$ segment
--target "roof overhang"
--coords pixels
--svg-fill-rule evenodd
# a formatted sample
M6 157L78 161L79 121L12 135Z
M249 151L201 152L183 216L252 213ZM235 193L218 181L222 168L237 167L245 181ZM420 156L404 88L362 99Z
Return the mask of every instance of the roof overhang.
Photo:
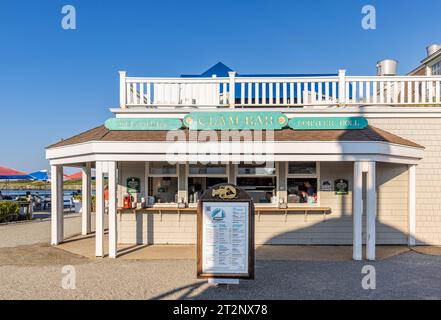
M90 141L82 143L46 149L46 157L52 165L63 165L99 161L164 161L179 162L198 161L203 162L276 161L371 161L410 164L417 164L419 160L423 158L424 148L403 145L380 141L266 141L244 142L233 141L227 142L218 141L206 142L183 141L178 142L156 141Z

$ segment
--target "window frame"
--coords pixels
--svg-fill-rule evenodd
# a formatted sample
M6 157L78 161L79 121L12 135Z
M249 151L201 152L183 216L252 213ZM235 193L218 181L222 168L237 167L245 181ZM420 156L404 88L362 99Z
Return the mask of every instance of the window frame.
M225 178L229 178L230 168L229 164L220 164L226 166L226 170L225 174L212 174L208 173L204 174L190 174L190 163L187 162L186 164L186 168L187 186L188 184L188 178L193 177L208 177Z
M185 184L187 193L187 197L186 202L187 202L189 207L196 207L198 203L191 203L189 197L190 190L189 190L188 186L189 182L189 178L211 178L209 177L218 178L226 178L228 183L229 179L230 173L230 164L220 164L226 166L226 173L224 174L190 174L190 164L188 161L185 165Z
M275 170L274 174L240 174L239 171L239 164L235 164L236 182L238 177L276 177L276 182L278 181L279 173L279 162L274 162L274 166Z
M175 174L166 173L164 174L154 174L150 173L150 162L146 162L146 171L147 177L179 177L179 168L178 163L175 164L176 172ZM155 161L158 162L165 162L163 161ZM153 162L155 162L154 160Z
M438 62L433 63L430 67L431 71L431 75L434 76L441 76L441 60L436 61ZM436 68L438 73L435 73L435 70Z
M176 174L150 174L150 162L165 162L163 161L145 161L145 166L144 170L145 176L144 175L145 183L145 195L147 199L150 195L149 194L149 178L152 177L152 178L157 177L167 177L176 178L177 180L178 188L179 190L179 176L180 172L179 167L180 169L179 163L175 163L176 169ZM167 204L156 203L152 206L155 207L161 207ZM171 202L170 205L175 205L178 203L174 202Z
M238 182L238 178L270 178L274 177L276 183L274 187L275 192L277 197L278 195L280 183L280 173L279 169L280 163L279 161L274 161L274 166L275 170L274 174L239 174L239 168L238 170L239 165L238 163L234 164L235 168L235 175L234 180L235 178L235 184L240 188L244 186L239 185ZM256 206L273 207L277 207L278 205L279 204L267 203L255 203Z
M320 175L321 175L320 165L320 161L315 161L316 165L316 174L289 174L289 163L296 162L315 162L313 161L286 161L286 179L285 183L286 187L286 196L288 201L289 194L288 179L317 179L317 201L315 204L301 203L287 203L289 207L320 207L321 201Z

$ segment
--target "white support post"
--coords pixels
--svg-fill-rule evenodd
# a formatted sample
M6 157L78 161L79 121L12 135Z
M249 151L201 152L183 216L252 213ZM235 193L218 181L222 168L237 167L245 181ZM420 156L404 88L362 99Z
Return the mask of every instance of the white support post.
M64 210L63 187L63 167L60 165L52 165L51 168L51 244L56 245L60 244L63 240L64 236L63 223L64 225Z
M82 168L82 235L87 235L91 233L91 163L87 163L86 166Z
M126 80L127 72L125 71L119 71L120 77L120 108L125 109L126 107Z
M103 164L101 161L97 161L96 164L96 240L96 257L104 257L104 244L103 240L104 236L104 185L103 168Z
M362 195L362 169L363 163L358 161L354 163L353 191L353 260L362 260L362 214L363 210Z
M367 181L366 186L367 197L366 220L366 256L367 260L375 260L376 256L376 215L377 207L376 184L376 162L367 162Z
M409 165L408 168L408 230L408 246L416 246L416 165Z
M234 108L235 106L235 80L236 72L232 71L230 71L229 73L228 71L229 77L229 106L230 108ZM226 94L225 92L224 94Z
M116 258L117 254L117 205L116 201L117 193L116 174L117 176L116 166L116 162L113 161L108 163L108 180L109 202L109 258Z
M338 85L339 87L338 89L339 93L338 96L339 106L342 107L346 104L346 70L342 69L338 72L339 83L338 81Z

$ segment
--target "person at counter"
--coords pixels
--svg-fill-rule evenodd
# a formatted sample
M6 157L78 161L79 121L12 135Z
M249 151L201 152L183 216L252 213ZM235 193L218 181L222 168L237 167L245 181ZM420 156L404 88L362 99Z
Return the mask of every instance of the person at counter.
M308 181L304 181L303 185L299 190L300 199L300 203L309 203L310 198L314 198L315 199L316 194L316 190L312 184Z
M313 204L317 202L317 190L315 185L310 179L306 180L300 179L296 181L294 179L288 182L288 203L304 203Z
M308 196L314 196L316 194L316 190L315 188L309 181L305 181L304 183L304 187Z

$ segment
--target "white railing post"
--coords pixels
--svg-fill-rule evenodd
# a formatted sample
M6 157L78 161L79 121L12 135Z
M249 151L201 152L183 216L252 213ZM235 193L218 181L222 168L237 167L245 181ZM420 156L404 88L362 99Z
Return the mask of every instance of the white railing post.
M126 78L127 72L125 71L119 71L120 77L120 108L126 109Z
M338 73L339 85L339 94L338 99L340 108L346 104L346 70L342 69L340 69Z
M230 71L229 73L228 71L229 77L229 106L230 108L234 108L235 106L235 80L236 72L232 71ZM224 94L226 94L225 92Z

